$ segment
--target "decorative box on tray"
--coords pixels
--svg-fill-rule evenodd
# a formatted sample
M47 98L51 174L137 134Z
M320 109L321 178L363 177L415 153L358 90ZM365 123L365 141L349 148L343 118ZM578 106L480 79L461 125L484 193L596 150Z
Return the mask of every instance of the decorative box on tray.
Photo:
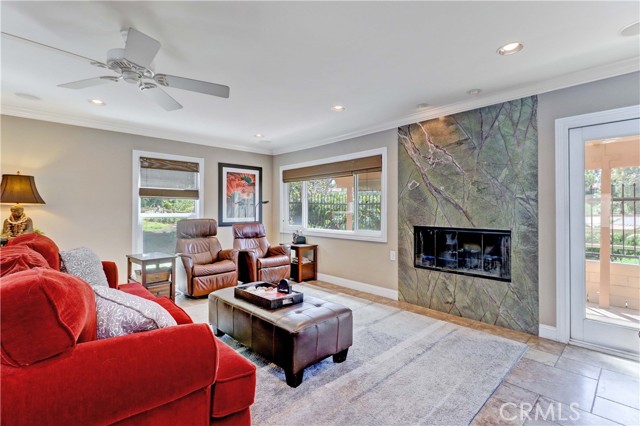
M304 297L303 293L293 290L289 293L282 293L277 291L278 285L264 282L253 282L235 287L234 292L235 297L243 299L249 302L266 309L274 309L289 305L297 304L302 302Z

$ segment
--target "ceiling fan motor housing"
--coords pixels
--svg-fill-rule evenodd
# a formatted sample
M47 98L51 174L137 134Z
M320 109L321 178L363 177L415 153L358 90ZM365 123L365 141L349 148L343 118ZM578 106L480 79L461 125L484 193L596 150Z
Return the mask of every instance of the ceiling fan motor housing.
M116 48L108 50L107 54L107 65L109 69L122 74L124 81L137 84L141 78L153 78L154 74L152 70L153 64L150 65L150 68L146 68L138 65L130 61L124 57L125 49L121 48Z

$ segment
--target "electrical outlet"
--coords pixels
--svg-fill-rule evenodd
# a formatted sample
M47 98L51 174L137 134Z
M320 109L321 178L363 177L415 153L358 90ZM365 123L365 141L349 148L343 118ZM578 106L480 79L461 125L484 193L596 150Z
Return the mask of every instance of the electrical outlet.
M389 256L390 261L396 261L396 252L395 250L391 250Z

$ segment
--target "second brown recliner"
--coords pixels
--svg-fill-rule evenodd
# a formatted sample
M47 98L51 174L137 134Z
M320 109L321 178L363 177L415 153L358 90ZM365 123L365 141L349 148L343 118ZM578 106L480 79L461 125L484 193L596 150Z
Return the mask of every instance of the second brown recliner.
M267 240L264 225L260 223L240 223L233 225L234 245L234 249L240 250L239 254L238 263L239 280L245 283L249 282L262 281L276 283L283 279L289 279L291 264L290 247L285 245L271 247L269 241Z
M176 251L182 259L187 277L187 295L194 297L204 296L218 289L237 285L238 279L237 269L238 263L238 250L234 249L223 250L217 238L217 222L213 219L187 219L177 222L177 238Z

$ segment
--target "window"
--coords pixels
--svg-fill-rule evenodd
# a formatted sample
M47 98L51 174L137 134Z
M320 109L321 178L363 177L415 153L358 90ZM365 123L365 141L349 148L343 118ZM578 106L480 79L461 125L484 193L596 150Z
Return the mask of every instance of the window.
M174 253L176 242L176 224L180 219L201 217L203 203L202 180L203 159L168 155L164 154L134 151L134 197L133 201L134 215L133 246L133 252L157 252Z
M320 161L286 166L281 169L283 186L282 191L283 197L283 232L292 232L301 229L308 235L315 235L386 242L386 207L385 203L386 161L386 149L378 149L351 155L331 158Z

